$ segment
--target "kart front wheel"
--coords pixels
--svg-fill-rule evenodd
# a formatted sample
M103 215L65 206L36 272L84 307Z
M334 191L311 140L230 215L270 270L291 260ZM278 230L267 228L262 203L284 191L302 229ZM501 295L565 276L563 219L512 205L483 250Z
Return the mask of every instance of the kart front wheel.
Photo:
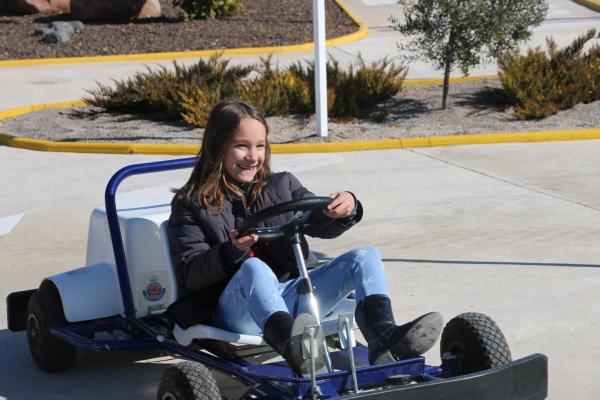
M205 366L199 363L190 361L184 361L168 368L163 375L159 385L157 399L160 400L220 400L221 396L219 388L213 375Z
M440 347L440 352L442 356L449 354L456 357L458 374L462 375L497 367L511 362L511 355L509 347L501 330L491 318L481 313L463 313L454 318L447 323L442 333Z
M73 364L76 354L76 347L53 336L50 332L50 327L56 327L65 326L67 323L65 319L59 294L55 287L51 284L45 284L43 283L38 291L32 294L28 304L26 321L27 325L27 337L30 351L33 358L38 367L47 372L56 372L68 369Z

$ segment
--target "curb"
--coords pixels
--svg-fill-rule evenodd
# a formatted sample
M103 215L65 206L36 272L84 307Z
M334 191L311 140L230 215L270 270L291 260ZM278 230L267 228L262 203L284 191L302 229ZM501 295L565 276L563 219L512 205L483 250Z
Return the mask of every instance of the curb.
M87 105L82 101L68 101L70 102L51 103L35 105L12 109L4 111L0 111L0 120L14 117L36 111L53 108L62 108L81 107Z
M600 139L600 128L592 129L565 130L536 132L521 132L444 136L438 136L392 139L369 141L339 142L288 144L271 144L272 154L325 153L376 150L398 149L460 145L509 143L522 142L543 142ZM0 145L5 145L11 147L38 151L92 153L121 154L170 155L195 155L199 152L200 144L150 144L126 143L61 142L23 138L0 134Z
M178 52L153 53L124 55L79 57L12 60L0 61L0 68L5 67L31 66L36 65L65 64L128 61L151 61L155 60L203 57L208 57L219 54L224 56L295 52L312 50L314 46L313 42L303 43L304 44L282 46L228 49ZM342 0L334 0L337 5L350 17L359 28L356 32L339 37L327 40L325 45L328 47L349 43L366 37L368 33L368 29L362 22L348 7Z
M600 0L574 0L574 2L589 8L596 11L600 12Z
M443 85L443 78L431 78L429 79L425 79L405 80L401 86L408 86L431 85L436 84ZM469 76L449 78L449 83L457 83L471 81L476 81L485 79L489 79L498 78L498 75L481 75L477 76Z

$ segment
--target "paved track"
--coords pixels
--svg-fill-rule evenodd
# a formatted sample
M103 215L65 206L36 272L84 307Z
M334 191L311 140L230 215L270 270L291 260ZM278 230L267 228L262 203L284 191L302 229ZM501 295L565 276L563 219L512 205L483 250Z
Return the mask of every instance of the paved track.
M600 399L597 361L600 356L597 289L600 285L600 250L597 245L600 232L600 164L598 157L600 141L581 142L463 146L441 148L352 153L274 156L275 170L291 170L319 195L344 188L356 192L366 206L365 221L336 241L315 241L314 248L329 256L358 245L373 244L381 249L393 291L393 300L396 317L402 321L436 308L448 318L464 311L481 311L491 315L505 332L515 359L538 351L550 357L550 399ZM88 218L92 208L101 205L106 181L117 169L127 164L158 159L151 156L134 156L45 153L0 147L0 249L0 349L4 361L0 369L0 397L11 399L152 399L163 369L174 360L148 352L84 353L70 372L48 375L37 370L28 353L25 336L6 330L5 296L12 291L35 287L43 277L80 266L84 260ZM38 103L77 99L93 79L119 78L141 68L141 63L113 63L0 69L0 110ZM554 17L541 27L535 37L564 30L566 36L575 34L571 23L576 18L578 31L597 21L597 15L568 1L552 1ZM350 2L357 13L366 20L372 34L394 37L384 26L389 5L365 7L358 0ZM132 180L123 188L124 193L183 179L182 172ZM412 77L437 75L418 68ZM371 49L373 35L361 43ZM429 355L433 362L437 361L436 348ZM351 44L338 51L351 52Z
M600 397L600 384L595 380L600 352L595 344L600 334L597 318L600 308L595 296L600 282L598 238L600 231L600 186L599 141L556 143L487 145L335 154L274 156L275 170L292 170L319 195L343 188L356 192L365 204L365 221L336 241L315 241L314 247L329 257L358 245L373 244L381 249L392 288L395 312L399 320L405 320L435 308L449 318L463 311L481 311L492 315L505 332L515 359L538 351L550 357L550 398L594 399ZM44 276L71 269L83 263L89 214L93 207L101 205L104 186L111 174L123 165L158 159L148 156L87 155L33 152L0 147L3 171L21 171L2 175L0 207L3 215L25 214L9 235L0 236L0 267L3 273L0 294L35 287ZM24 334L7 332L3 305L0 309L0 343L5 361L0 368L0 395L13 399L96 398L152 398L164 366L173 360L146 353L83 354L71 371L53 376L38 372L28 353ZM180 172L147 178L135 178L123 189L124 193L184 179ZM438 361L437 349L430 353L432 362Z

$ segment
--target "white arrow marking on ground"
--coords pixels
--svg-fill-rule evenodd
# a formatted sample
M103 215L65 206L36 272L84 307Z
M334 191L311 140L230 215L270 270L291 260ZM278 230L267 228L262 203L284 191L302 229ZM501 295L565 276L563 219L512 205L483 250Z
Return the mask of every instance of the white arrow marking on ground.
M0 218L0 236L9 234L13 229L20 221L24 215L24 213L20 213L20 214L13 215L5 217Z

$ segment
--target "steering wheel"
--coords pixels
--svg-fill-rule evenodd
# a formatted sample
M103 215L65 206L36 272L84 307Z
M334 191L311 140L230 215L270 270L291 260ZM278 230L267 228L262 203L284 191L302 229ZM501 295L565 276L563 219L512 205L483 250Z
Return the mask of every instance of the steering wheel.
M334 200L329 197L312 197L288 201L272 206L258 212L249 217L238 227L238 231L241 236L252 234L258 235L260 240L274 240L286 235L292 236L298 233L303 233L305 229L313 225L307 222L309 218L314 210L322 210ZM296 213L292 219L283 225L259 228L254 226L266 219L281 215L290 212Z

